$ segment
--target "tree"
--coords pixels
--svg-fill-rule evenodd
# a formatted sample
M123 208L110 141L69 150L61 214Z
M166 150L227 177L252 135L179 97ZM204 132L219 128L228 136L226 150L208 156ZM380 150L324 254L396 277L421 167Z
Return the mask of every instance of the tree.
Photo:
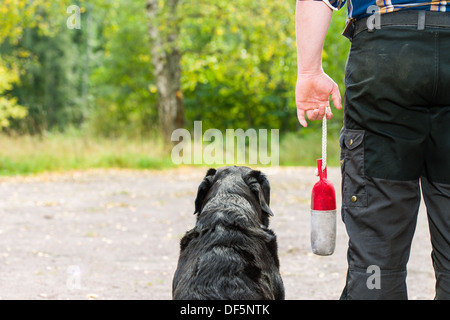
M19 69L16 63L11 59L6 59L1 52L0 57L0 129L8 127L10 123L10 119L20 119L26 117L26 109L17 103L17 98L11 96L9 93L15 83L19 82ZM36 5L32 3L27 5L26 1L13 0L2 3L1 9L2 19L0 19L0 45L7 40L13 43L17 43L21 36L23 31L23 26L32 23L32 16L36 9Z
M57 20L53 19L49 19L55 12L59 12L63 6L60 1L37 1L10 0L2 2L0 9L2 16L0 20L0 80L0 112L0 130L10 125L12 119L22 119L26 117L27 113L27 109L18 103L18 97L13 95L14 87L21 85L21 76L23 72L21 60L31 56L29 51L22 47L18 46L23 39L26 30L34 29L38 32L40 36L51 35L53 30L57 24ZM11 54L11 47L15 47L19 50L13 50L15 54Z
M79 30L68 30L64 24L55 29L59 31L52 36L41 35L36 28L25 29L23 33L23 39L15 46L9 48L4 44L4 52L11 56L15 56L20 66L21 72L20 83L16 83L11 90L11 94L18 99L19 103L27 108L28 116L23 120L17 120L11 121L11 128L21 132L36 134L41 134L45 131L55 129L62 131L69 125L79 126L83 119L83 101L81 93L81 82L84 65L79 61L82 56L81 51L83 47L80 43L82 39L79 34Z
M151 43L151 53L157 90L159 95L158 110L159 123L163 141L166 147L171 146L171 133L178 127L182 127L184 121L183 100L181 89L181 52L179 46L178 40L180 32L180 12L179 14L181 0L171 0L165 1L151 0L147 0L146 9L148 20L148 31Z
M124 136L137 137L160 137L159 131L157 106L157 89L155 83L151 58L147 19L145 11L145 0L116 0L112 6L102 7L97 4L94 9L93 24L98 24L98 30L93 33L92 40L97 39L93 44L93 49L90 79L90 94L92 94L92 106L86 126L95 134L110 137Z

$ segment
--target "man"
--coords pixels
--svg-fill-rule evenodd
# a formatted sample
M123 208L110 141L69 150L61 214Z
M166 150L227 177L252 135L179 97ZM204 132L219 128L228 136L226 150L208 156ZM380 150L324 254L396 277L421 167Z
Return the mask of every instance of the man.
M406 268L421 198L420 186L427 209L432 247L432 257L436 280L436 299L450 299L450 15L444 1L396 0L349 0L349 21L344 33L352 42L345 73L345 99L344 126L341 133L342 197L342 215L349 237L347 280L341 299L407 299ZM341 109L341 99L337 84L325 74L322 68L322 50L326 33L332 16L332 9L339 9L345 0L315 1L306 0L297 2L296 23L298 50L298 78L296 90L297 113L300 124L307 127L306 119L315 120L332 117L329 102L330 95L336 109ZM374 285L371 277L375 271L379 272L380 282Z

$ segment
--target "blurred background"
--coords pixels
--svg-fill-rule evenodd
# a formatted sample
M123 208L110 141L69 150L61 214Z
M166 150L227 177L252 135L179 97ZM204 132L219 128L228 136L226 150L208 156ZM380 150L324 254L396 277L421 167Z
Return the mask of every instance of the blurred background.
M296 115L295 88L297 69L295 35L295 1L247 0L113 0L78 1L34 0L0 0L0 175L13 175L87 168L111 168L160 169L174 166L170 158L170 133L177 128L186 128L192 132L195 120L202 121L204 131L210 128L224 129L280 129L280 165L314 165L321 154L321 122L312 122L306 129L299 126ZM339 85L343 96L344 67L350 43L341 34L346 18L346 9L334 14L323 53L325 70ZM334 111L335 118L329 122L329 165L338 165L339 157L338 137L342 122L342 111Z

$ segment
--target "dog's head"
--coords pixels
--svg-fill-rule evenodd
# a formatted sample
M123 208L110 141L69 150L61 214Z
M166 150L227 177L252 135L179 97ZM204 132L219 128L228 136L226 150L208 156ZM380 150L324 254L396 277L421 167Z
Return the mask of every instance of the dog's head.
M240 167L234 166L232 167L224 167L217 169L209 169L205 177L199 187L195 203L195 210L194 214L200 215L203 209L208 202L215 197L221 194L235 194L246 199L255 209L259 215L260 221L264 226L268 227L268 216L274 216L270 208L270 185L268 180L262 172L245 167Z

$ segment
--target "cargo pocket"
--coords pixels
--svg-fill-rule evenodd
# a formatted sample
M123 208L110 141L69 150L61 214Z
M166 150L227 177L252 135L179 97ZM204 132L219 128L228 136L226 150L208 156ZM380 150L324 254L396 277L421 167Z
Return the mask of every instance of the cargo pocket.
M359 207L367 207L367 203L366 182L364 170L364 137L365 131L361 130L343 129L340 136L341 154L342 187L342 203L344 208Z

